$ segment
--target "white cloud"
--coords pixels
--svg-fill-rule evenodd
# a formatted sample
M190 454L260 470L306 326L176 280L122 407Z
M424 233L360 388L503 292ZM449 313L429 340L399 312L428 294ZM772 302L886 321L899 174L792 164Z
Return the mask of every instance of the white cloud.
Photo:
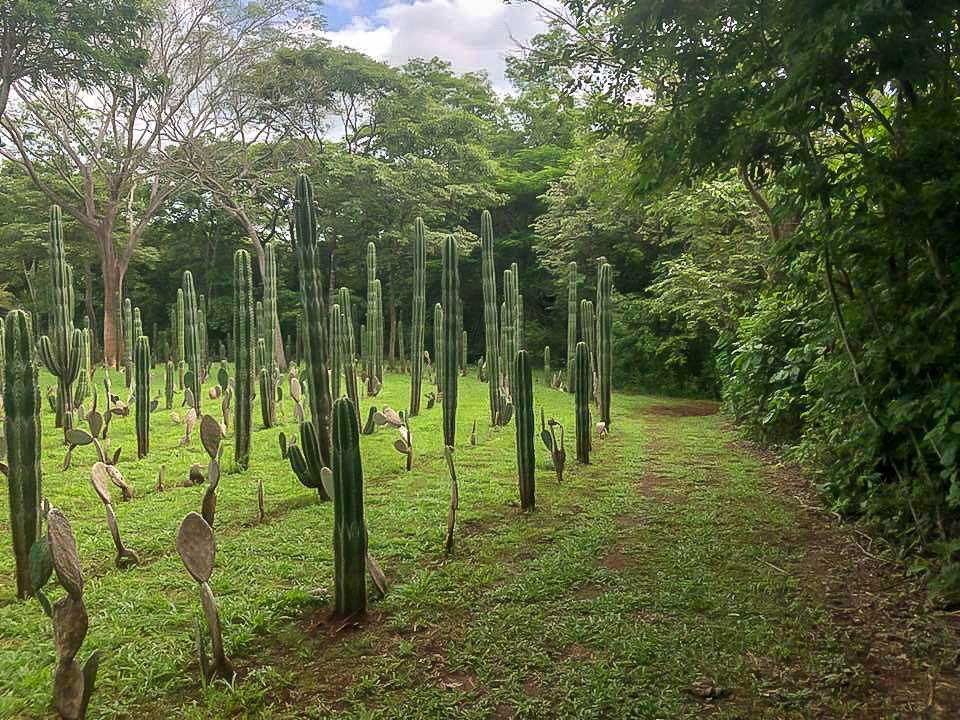
M401 64L414 57L431 58L435 56L450 61L457 72L487 70L493 85L500 92L506 91L510 85L504 76L505 56L516 49L515 40L524 42L547 27L541 10L529 5L506 5L500 0L416 0L412 3L392 0L369 17L355 17L346 28L324 33L334 44L351 47L392 64Z

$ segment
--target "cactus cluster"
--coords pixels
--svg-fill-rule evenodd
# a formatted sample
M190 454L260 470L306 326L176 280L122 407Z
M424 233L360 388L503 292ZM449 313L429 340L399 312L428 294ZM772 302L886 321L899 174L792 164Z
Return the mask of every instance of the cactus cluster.
M422 219L418 217L414 225L413 260L413 297L411 331L411 394L409 408L409 417L415 417L419 414L421 401L423 366L425 313L425 227Z
M72 268L65 261L61 210L55 205L51 210L49 230L48 256L51 278L51 300L50 329L52 337L45 335L40 338L39 347L40 355L48 369L57 379L56 424L66 431L72 427L73 385L79 370L81 359L81 331L74 328L73 320L74 302L73 277Z
M332 463L331 404L325 331L326 319L318 259L319 241L313 202L312 186L306 175L300 175L296 186L292 230L292 244L298 265L300 284L300 294L305 333L305 354L307 365L308 396L312 419L300 425L302 448L292 448L288 456L299 480L307 486L316 488L323 499L330 499L322 484L324 468L328 473Z

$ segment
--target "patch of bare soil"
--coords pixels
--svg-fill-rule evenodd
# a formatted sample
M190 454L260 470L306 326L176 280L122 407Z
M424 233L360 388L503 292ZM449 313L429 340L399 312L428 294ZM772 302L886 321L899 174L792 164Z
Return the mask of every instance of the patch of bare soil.
M824 508L801 470L781 464L777 456L740 441L731 448L766 462L770 491L799 507L799 519L788 534L779 536L776 541L798 552L798 559L778 569L799 579L798 587L820 599L829 610L830 620L818 629L814 650L842 653L846 666L826 677L808 677L803 670L766 658L754 658L755 673L770 689L771 699L800 692L810 697L816 717L829 717L831 699L859 708L853 717L870 718L884 716L946 718L960 718L960 645L958 617L930 609L924 587L906 574L903 565L887 557L881 541L852 524L845 524Z
M666 403L659 403L652 406L646 410L645 414L674 417L699 417L717 414L720 409L720 404L717 402L702 400L691 400Z

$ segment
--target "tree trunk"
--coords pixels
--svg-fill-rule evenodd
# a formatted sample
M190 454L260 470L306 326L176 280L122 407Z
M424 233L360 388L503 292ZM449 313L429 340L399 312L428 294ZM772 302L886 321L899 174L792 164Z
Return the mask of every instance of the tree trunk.
M93 279L90 261L86 261L84 265L85 283L85 299L86 315L89 320L90 327L91 355L94 363L98 357L98 339L99 335L93 303Z
M105 368L113 367L119 370L123 364L121 327L117 321L120 309L120 303L119 299L122 285L122 276L115 262L101 262L101 268L103 277L104 295L103 340L103 359Z

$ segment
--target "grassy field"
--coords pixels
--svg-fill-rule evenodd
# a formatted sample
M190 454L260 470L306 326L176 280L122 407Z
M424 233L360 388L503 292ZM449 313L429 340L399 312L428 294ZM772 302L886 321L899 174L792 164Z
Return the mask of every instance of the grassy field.
M89 714L93 718L541 718L948 717L957 708L956 639L951 616L924 609L922 598L881 549L836 526L817 508L797 476L773 469L740 443L712 404L615 394L612 434L596 443L591 466L574 462L572 396L539 385L536 401L567 427L568 470L558 485L543 447L538 445L537 512L525 516L518 511L513 425L494 432L487 426L487 389L472 376L462 379L456 460L460 477L460 512L453 555L443 553L449 485L441 451L440 406L411 421L417 459L410 474L392 445L397 433L386 428L362 439L370 548L392 583L387 597L375 600L363 627L336 627L326 622L332 591L332 506L299 484L278 452L277 429L255 431L251 469L239 475L225 459L216 523L217 561L211 584L219 600L228 654L239 670L234 686L201 687L191 634L200 596L173 547L180 518L199 507L204 487L177 487L192 463L207 464L197 436L184 451L176 448L183 429L162 409L152 417L151 456L137 462L133 417L113 421L113 445L124 447L120 467L137 494L131 502L114 501L123 538L143 558L140 567L118 571L102 508L88 480L94 449L78 448L71 470L60 471L64 452L50 412L44 413L45 494L70 517L78 541L91 626L80 658L97 648L106 652ZM50 623L37 602L15 601L6 496L0 502L0 717L48 718L54 653ZM409 378L390 374L376 405L407 406ZM265 481L267 522L257 523L257 479ZM166 466L167 491L155 490L159 466ZM477 419L479 446L469 446L470 426ZM289 400L283 430L294 431Z

